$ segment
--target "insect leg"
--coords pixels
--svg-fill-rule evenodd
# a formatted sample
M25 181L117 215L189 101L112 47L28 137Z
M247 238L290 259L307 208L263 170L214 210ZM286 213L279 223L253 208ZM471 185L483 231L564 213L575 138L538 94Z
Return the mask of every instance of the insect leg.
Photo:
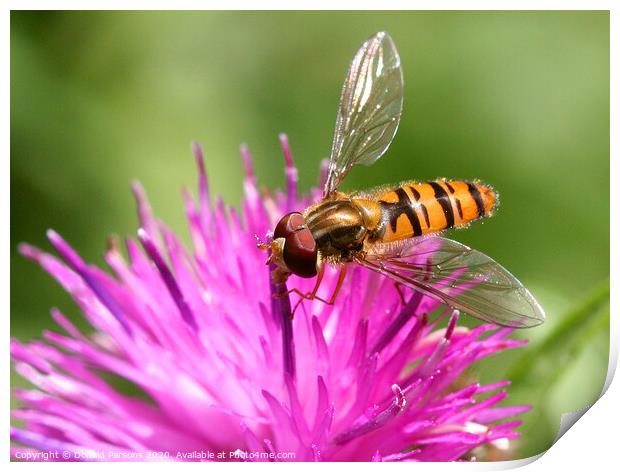
M300 297L294 308L292 312L293 315L300 304L304 299L310 300L317 299L326 303L328 303L324 300L317 296L317 293L323 278L324 274L324 267L326 266L321 266L318 272L316 282L312 292L307 293L303 293L297 289L293 289L289 290L289 293L293 292L299 295Z
M406 287L401 282L397 281L393 283L398 294L400 299L403 306L406 306L408 302L407 301L400 287ZM428 259L425 265L425 272L422 280L427 283L430 279L431 273L431 269L430 262ZM386 267L381 262L380 264L379 264L382 270Z
M316 281L315 285L312 292L309 295L308 299L312 299L317 298L317 293L323 278L325 270L325 266L323 264L319 270Z
M402 304L404 306L406 305L406 301L400 287L403 285L399 282L395 282L394 285L395 288L398 293L399 296Z
M342 268L339 274L336 286L329 300L325 300L317 295L318 290L322 281L324 273L324 267L321 268L317 276L317 281L312 292L303 293L297 289L293 289L289 290L289 293L295 293L301 297L296 304L292 312L294 314L296 310L303 300L317 300L328 305L333 305L338 295L344 281L346 273L346 265L342 267Z
M338 294L341 288L345 278L346 274L346 265L343 265L339 275L336 287L331 297L329 302L326 304L333 305Z

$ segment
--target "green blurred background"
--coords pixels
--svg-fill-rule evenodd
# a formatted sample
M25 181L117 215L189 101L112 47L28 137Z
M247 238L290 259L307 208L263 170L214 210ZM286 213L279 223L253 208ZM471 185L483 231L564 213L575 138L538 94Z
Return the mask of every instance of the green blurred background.
M404 115L390 152L371 169L354 169L346 183L345 190L405 180L441 177L478 178L494 185L501 195L501 207L493 219L451 236L500 260L531 289L549 314L544 326L516 334L531 339L530 346L486 360L473 373L485 381L513 378L510 401L531 403L535 410L524 416L523 437L512 457L525 457L545 450L555 438L561 413L586 407L598 398L606 375L609 349L609 14L603 12L58 12L12 12L11 27L11 335L30 340L52 324L48 308L58 306L76 320L80 316L67 295L36 266L17 255L16 245L23 240L48 249L44 230L54 227L90 261L100 264L108 234L136 234L136 217L128 183L136 177L145 185L156 212L186 239L179 188L194 185L196 177L189 145L192 140L203 142L213 190L235 205L240 202L242 170L237 148L242 141L250 144L260 182L272 187L283 186L283 162L276 135L283 130L289 135L304 190L318 181L318 159L328 156L341 84L350 58L364 39L378 30L389 30L399 49L405 77ZM14 376L13 386L24 383Z

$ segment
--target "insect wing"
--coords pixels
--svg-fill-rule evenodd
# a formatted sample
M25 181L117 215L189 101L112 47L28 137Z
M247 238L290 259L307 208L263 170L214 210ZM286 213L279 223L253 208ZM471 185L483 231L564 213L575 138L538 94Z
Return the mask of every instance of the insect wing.
M531 327L544 323L545 315L543 309L528 290L507 270L489 257L464 245L446 238L432 237L423 239L404 249L388 254L370 254L364 259L357 262L373 270L383 274L404 285L436 298L452 308L457 309L477 318L503 326L516 327Z
M335 128L327 178L324 190L324 197L333 194L349 171L356 164L371 165L383 155L389 146L397 130L402 110L403 96L403 79L399 56L394 43L387 33L381 32L368 39L357 52L350 65L342 90Z

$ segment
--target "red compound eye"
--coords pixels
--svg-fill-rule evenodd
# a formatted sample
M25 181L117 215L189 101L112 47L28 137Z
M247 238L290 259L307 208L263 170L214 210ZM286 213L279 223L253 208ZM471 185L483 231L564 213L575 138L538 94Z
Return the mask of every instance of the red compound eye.
M285 238L282 257L285 265L292 273L301 277L309 278L314 277L317 273L316 266L318 254L316 243L312 234L305 226L305 220L301 213L293 212L282 217L275 229L273 239Z
M275 229L273 239L281 238L286 238L290 235L299 230L305 224L305 220L301 214L297 212L295 212L284 215L278 223Z
M306 278L310 278L317 275L317 271L316 266L318 253L315 241L311 232L305 228L292 233L287 237L284 245L283 254L284 262L289 270L296 275Z

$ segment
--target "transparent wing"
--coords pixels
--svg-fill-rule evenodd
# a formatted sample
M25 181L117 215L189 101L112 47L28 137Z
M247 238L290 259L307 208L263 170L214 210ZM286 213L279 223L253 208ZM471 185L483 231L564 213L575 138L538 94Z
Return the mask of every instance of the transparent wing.
M335 128L327 179L324 189L324 197L333 194L349 171L356 164L370 165L382 156L389 146L396 132L402 111L403 93L403 82L399 56L393 41L387 33L381 32L368 39L357 52L350 65L342 90Z
M393 251L389 254L370 254L358 262L370 269L385 275L402 284L436 298L452 308L457 309L477 318L503 326L516 327L531 327L543 323L545 319L544 311L528 290L507 270L489 257L460 243L444 238L433 237L423 239L402 250Z

